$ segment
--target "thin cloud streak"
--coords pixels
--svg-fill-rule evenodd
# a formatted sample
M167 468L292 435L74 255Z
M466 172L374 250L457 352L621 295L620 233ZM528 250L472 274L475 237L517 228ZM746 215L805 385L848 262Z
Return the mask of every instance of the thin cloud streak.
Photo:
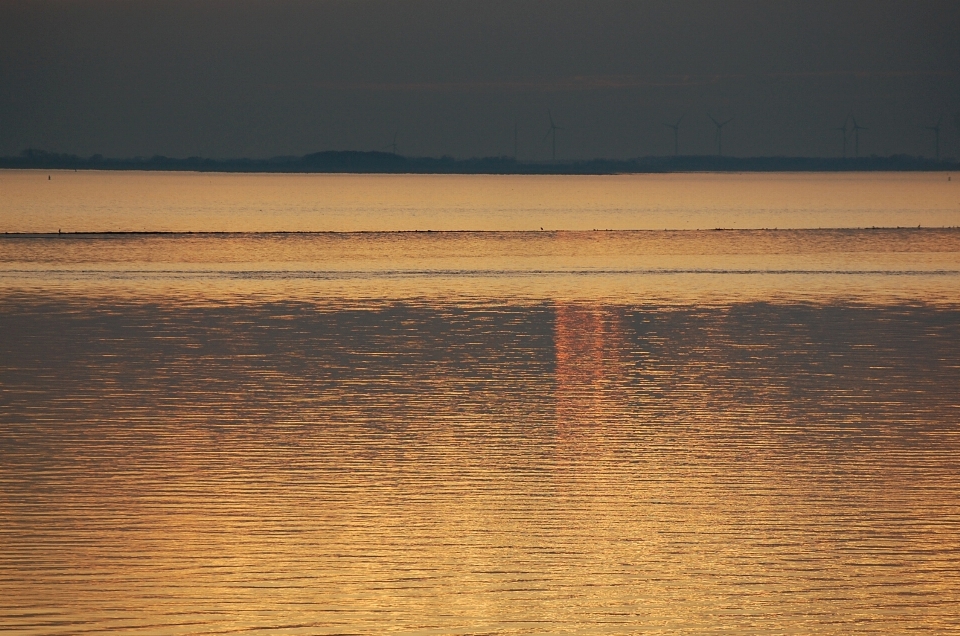
M953 78L960 74L950 71L906 71L880 72L858 71L823 71L814 72L747 74L672 75L655 78L619 75L583 76L538 80L477 81L459 82L313 82L309 85L320 89L338 91L464 93L503 92L568 92L614 90L619 89L687 87L714 85L726 81L738 81L749 80L766 81L788 79L872 79L930 77ZM271 85L280 89L282 85Z

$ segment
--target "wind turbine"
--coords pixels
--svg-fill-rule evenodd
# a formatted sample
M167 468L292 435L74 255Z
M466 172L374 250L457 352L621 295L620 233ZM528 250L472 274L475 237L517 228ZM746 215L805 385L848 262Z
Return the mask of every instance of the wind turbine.
M719 122L710 115L708 113L708 116L715 125L717 130L718 152L718 156L722 156L722 128L731 121L732 121L733 117L730 118L723 122Z
M859 134L860 130L870 130L867 128L863 127L858 124L855 118L851 114L851 118L853 122L853 130L855 137L855 156L859 158Z
M678 148L678 132L679 126L681 122L685 115L685 113L680 117L675 124L664 124L664 126L672 129L674 134L675 146L675 155L679 155Z
M934 132L935 136L935 152L936 160L939 161L940 159L939 142L940 129L942 121L942 114L937 122L936 126L929 126L925 127L926 129Z
M390 149L393 154L397 154L397 142L398 130L393 137L392 143L388 144L383 148Z
M844 119L842 126L837 128L833 129L834 130L842 132L843 138L843 158L846 158L847 154L847 133L848 129L847 124L849 116Z
M557 126L552 118L552 113L548 110L548 115L550 122L550 127L547 133L544 138L544 142L548 137L552 137L552 160L555 161L556 159L556 130L563 130L561 127Z

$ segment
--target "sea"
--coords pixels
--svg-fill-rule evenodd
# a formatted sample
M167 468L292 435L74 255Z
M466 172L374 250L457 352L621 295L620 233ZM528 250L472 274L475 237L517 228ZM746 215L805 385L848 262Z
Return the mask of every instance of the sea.
M948 173L704 174L574 176L241 174L152 172L0 171L0 632L20 634L578 634L960 634L960 175Z

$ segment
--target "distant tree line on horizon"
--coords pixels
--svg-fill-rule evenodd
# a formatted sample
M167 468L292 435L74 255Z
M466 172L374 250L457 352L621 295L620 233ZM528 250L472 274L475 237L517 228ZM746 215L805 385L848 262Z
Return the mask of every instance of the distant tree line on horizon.
M286 156L263 159L220 159L196 157L172 158L163 156L123 158L106 158L99 154L88 157L28 149L16 157L0 157L0 168L16 169L133 170L222 172L449 174L600 174L698 172L749 172L932 171L960 170L960 164L954 159L939 160L905 155L835 158L805 157L738 157L711 155L652 156L621 160L603 159L564 161L521 161L505 156L458 159L451 157L408 157L391 152L365 151L325 151L299 156Z

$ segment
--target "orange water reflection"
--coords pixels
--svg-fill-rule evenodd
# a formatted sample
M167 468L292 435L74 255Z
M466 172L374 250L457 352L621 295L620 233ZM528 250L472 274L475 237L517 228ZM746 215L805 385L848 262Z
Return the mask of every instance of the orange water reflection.
M555 307L555 330L554 343L556 359L556 387L557 417L561 435L576 436L578 429L603 423L604 415L612 410L622 410L624 405L617 403L618 392L606 390L611 385L616 386L617 380L631 371L622 356L631 350L625 341L619 314L604 307L570 303L558 303Z
M236 302L334 297L365 304L416 298L533 301L684 304L695 305L758 301L918 302L956 304L960 285L960 229L915 229L848 230L573 232L495 232L172 235L0 236L0 292L104 294L106 298L177 298L179 302Z
M416 633L627 633L660 629L697 634L723 631L853 633L952 629L958 624L960 531L960 439L955 426L960 380L960 321L956 307L937 305L753 302L713 307L571 301L442 303L427 298L367 305L336 297L233 304L39 293L6 297L0 308L1 343L0 466L0 625L26 634L58 631L372 633L392 629Z
M835 634L954 630L960 622L960 478L956 418L960 385L960 230L600 232L0 237L0 619L0 628L23 633L123 632L458 633L814 632Z
M0 170L0 232L115 231L341 231L454 230L516 231L549 230L599 230L755 228L960 227L960 180L944 173L875 173L663 174L588 176L240 174L115 171L96 172Z

